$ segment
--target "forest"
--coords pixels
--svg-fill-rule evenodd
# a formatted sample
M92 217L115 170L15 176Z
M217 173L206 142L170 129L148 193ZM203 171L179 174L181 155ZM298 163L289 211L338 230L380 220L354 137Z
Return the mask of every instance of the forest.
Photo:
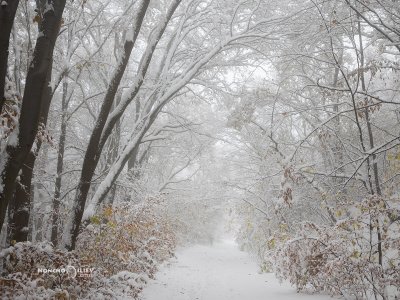
M218 250L222 237L229 235L241 252L232 260L250 259L258 269L253 276L272 276L295 287L292 300L326 296L351 300L400 300L400 0L229 0L0 0L0 299L128 299L177 300L182 298L162 296L143 298L142 293L166 266L180 260L181 249L191 249L190 256L197 260L203 248L227 259L229 250ZM287 299L270 296L233 298L224 292L224 296L187 296L186 300ZM222 269L229 273L229 262Z

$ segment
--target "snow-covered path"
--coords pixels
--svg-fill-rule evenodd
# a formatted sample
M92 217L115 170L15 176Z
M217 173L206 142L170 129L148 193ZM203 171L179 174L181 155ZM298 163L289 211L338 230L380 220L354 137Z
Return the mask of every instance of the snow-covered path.
M302 299L319 300L333 300L328 296L322 296L299 294L288 284L280 285L278 281L273 274L258 274L256 265L245 252L241 252L233 241L224 240L211 246L197 245L189 248L183 249L177 253L177 259L161 269L157 275L155 281L150 282L141 295L143 300L262 300L298 300Z

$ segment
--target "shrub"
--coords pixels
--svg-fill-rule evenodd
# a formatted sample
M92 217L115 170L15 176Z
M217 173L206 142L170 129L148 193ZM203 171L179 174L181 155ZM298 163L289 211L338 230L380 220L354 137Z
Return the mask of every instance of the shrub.
M50 243L44 242L33 245L29 242L15 244L15 245L3 250L0 254L0 258L3 263L3 272L4 277L0 278L0 288L3 299L9 298L16 299L36 299L42 297L53 297L60 299L67 295L77 295L82 287L86 282L80 281L65 274L55 273L41 274L38 270L42 268L51 269L58 269L65 268L69 265L73 265L79 267L80 263L74 253L70 252L63 252L58 250L54 250Z
M276 273L281 279L287 279L296 286L299 291L310 290L318 292L328 292L334 295L341 295L348 299L366 299L372 297L376 299L396 299L400 292L400 242L399 209L377 197L372 197L346 211L347 217L342 219L333 227L321 226L311 223L304 224L296 237L283 243L276 248L273 257ZM338 215L342 215L339 210Z
M117 299L136 298L147 282L149 277L153 277L159 264L172 256L175 246L175 237L167 220L161 213L160 199L152 198L139 205L133 206L128 203L119 205L115 208L105 207L99 215L93 216L91 222L79 236L76 251L70 252L53 249L52 244L47 242L38 243L34 245L29 242L19 243L0 252L0 259L3 263L2 276L0 280L0 293L3 299ZM83 267L89 267L94 269L88 277L74 276L69 266L73 266L76 270ZM64 270L64 274L59 272L41 273L39 269Z
M95 267L101 268L110 275L126 270L135 273L142 273L153 278L159 264L173 255L175 247L175 236L168 221L161 212L161 200L157 198L151 198L138 205L133 206L129 203L121 204L113 208L109 207L104 208L101 213L92 217L90 225L79 235L77 246L77 251L80 257Z

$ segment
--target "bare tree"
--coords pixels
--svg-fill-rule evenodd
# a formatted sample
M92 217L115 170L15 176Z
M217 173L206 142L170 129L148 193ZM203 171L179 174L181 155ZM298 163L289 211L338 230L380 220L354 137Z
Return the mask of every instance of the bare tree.
M45 90L49 88L46 84L48 78L53 57L53 52L54 48L62 22L62 16L65 5L65 0L40 1L38 11L42 13L39 28L39 33L29 70L27 75L19 122L18 138L16 145L8 145L7 150L8 157L6 165L1 173L3 189L0 195L0 228L3 224L8 205L12 199L15 188L17 176L24 163L27 156L31 150L33 144L37 133L42 109L46 101L43 97Z
M67 248L74 250L76 238L78 234L86 198L88 193L93 175L100 157L101 151L98 147L102 132L113 103L116 94L123 75L128 64L131 53L138 35L150 1L149 0L145 0L140 2L139 8L137 10L132 27L130 31L130 36L127 37L124 46L124 53L120 62L116 69L108 87L107 92L103 101L99 116L98 116L95 128L91 135L85 156L75 200L76 205L73 210L71 218L72 220L71 228L65 233L68 235L66 245Z

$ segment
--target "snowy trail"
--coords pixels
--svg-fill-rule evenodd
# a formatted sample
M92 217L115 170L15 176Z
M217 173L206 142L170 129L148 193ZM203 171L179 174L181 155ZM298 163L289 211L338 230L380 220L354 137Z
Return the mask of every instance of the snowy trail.
M257 274L258 267L245 252L241 252L233 241L225 240L210 246L197 245L189 248L183 249L177 253L177 258L159 271L154 281L150 282L141 295L141 299L146 300L265 300L298 300L302 299L323 300L334 299L328 296L297 294L294 288L287 284L280 284L273 274Z

